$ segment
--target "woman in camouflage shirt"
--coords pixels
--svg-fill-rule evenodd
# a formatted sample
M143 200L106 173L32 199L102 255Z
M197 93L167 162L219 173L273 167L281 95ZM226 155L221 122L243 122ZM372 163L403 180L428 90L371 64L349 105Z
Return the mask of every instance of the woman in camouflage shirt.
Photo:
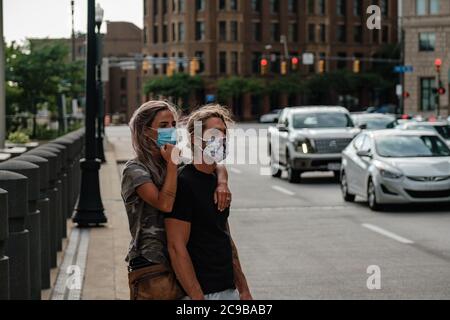
M165 140L159 132L176 128L178 117L175 107L164 101L150 101L141 106L134 114L130 122L133 148L136 154L135 159L129 161L125 166L122 177L122 196L126 209L132 238L126 260L129 264L129 272L154 265L169 265L170 261L168 257L166 235L164 224L164 213L172 212L177 186L177 173L178 165L172 158L172 154L179 154L179 150L174 145L176 141ZM231 200L231 194L228 187L228 176L225 167L221 166L217 169L218 183L215 198L220 212L229 207Z

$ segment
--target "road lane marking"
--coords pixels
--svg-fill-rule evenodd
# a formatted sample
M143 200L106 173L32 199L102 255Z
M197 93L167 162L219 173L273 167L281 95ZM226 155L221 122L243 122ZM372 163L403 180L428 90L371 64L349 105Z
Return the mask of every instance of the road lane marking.
M238 169L231 167L229 170L234 173L237 174L242 174L242 171Z
M370 230L380 234L397 241L404 244L413 244L414 242L410 240L400 236L396 234L386 230L374 225L370 224L362 224L362 226Z
M279 186L272 186L272 190L273 189L279 192L290 196L294 196L295 194L295 193L289 190Z

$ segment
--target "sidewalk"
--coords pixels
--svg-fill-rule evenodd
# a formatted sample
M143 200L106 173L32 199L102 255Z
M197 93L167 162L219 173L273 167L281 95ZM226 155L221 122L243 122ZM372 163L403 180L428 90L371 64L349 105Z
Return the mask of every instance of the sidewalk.
M120 172L117 162L113 143L107 142L105 153L107 162L103 164L100 173L101 194L106 215L109 223L101 227L88 229L79 229L69 221L68 226L68 237L63 244L64 251L58 255L58 269L53 270L52 275L53 288L42 292L42 300L129 300L127 269L125 258L130 240L127 217L120 193ZM79 274L81 281L74 281Z

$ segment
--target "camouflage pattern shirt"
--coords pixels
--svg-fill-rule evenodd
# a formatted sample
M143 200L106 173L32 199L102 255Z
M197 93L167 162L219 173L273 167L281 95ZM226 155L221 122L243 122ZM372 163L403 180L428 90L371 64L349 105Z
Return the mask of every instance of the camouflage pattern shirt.
M124 202L129 222L129 226L132 238L126 260L129 261L140 256L145 258L151 262L161 264L168 264L167 242L164 221L164 214L141 199L135 190L140 186L147 183L155 183L149 171L143 164L136 160L131 160L125 166L122 177L122 198Z

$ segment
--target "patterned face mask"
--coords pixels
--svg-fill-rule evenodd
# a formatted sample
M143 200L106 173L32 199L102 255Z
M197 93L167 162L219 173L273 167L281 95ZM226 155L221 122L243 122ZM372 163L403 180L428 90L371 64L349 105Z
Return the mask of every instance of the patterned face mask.
M218 138L212 137L211 139L202 141L206 142L206 146L203 151L204 156L205 156L207 161L210 162L219 163L223 161L227 158L228 154L228 151L226 138Z

